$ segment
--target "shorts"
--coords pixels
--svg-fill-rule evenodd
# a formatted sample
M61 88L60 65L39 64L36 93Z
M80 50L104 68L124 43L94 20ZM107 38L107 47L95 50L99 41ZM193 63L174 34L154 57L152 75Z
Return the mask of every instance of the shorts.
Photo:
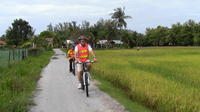
M83 64L81 64L77 63L76 65L76 69L78 73L79 72L83 71ZM88 59L86 62L89 61Z

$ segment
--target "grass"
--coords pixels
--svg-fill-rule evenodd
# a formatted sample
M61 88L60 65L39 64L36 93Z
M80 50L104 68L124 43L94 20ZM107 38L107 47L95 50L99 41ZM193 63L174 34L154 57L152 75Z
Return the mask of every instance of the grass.
M36 87L37 81L40 77L40 73L43 67L47 65L51 56L53 55L53 51L52 50L50 51L46 51L40 54L33 57L31 57L31 56L24 60L19 62L14 65L10 65L12 66L8 68L1 69L0 78L0 112L27 112L30 105L32 105L32 101L30 100L32 96L32 93Z
M96 75L99 73L92 72L95 74L93 75L95 79L101 82L101 83L96 86L98 86L100 90L104 91L109 94L109 95L115 99L121 104L124 106L127 111L132 112L152 112L151 110L134 101L130 99L126 93L121 89L116 87L111 83L108 81L107 81L99 76L100 75Z
M143 49L139 51L127 49L121 50L97 50L96 52L98 59L98 63L94 64L93 71L98 75L104 79L110 82L115 86L120 88L127 93L129 97L135 101L148 107L156 111L167 112L199 112L200 110L200 73L200 48L196 47L183 48L183 47L178 48L174 48L149 48Z

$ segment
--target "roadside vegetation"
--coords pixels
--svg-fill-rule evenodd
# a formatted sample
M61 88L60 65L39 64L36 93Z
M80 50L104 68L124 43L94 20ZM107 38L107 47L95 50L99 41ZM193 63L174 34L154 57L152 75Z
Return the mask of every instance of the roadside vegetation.
M28 58L24 60L16 63L7 68L1 69L0 76L0 112L27 112L30 105L32 105L32 101L31 100L34 89L35 91L37 81L40 77L40 73L41 73L43 67L47 65L51 56L53 55L53 51L51 50L47 50L49 51L45 51L40 54L32 56L26 57Z
M156 111L165 112L196 112L200 111L200 89L199 85L200 81L200 71L199 73L200 65L200 51L198 47L173 48L167 48L145 48L138 51L133 49L129 50L124 49L122 50L97 50L96 53L98 57L98 63L94 64L93 73L104 79L110 82L117 87L122 88L132 100L144 105Z

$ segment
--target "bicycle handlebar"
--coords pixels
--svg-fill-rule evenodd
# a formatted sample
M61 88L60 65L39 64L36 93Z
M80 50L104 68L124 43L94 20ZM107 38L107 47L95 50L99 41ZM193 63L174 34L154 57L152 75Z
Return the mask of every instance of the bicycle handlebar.
M95 61L89 61L85 62L77 62L78 64L89 63L95 63Z

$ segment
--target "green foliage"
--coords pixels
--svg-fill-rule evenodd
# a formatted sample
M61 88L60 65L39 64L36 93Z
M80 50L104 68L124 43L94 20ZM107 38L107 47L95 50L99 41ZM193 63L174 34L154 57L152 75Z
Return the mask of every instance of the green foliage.
M146 31L145 40L148 42L145 44L152 46L172 46L170 45L177 46L187 46L200 45L200 24L198 23L196 23L192 20L190 20L182 24L178 23L177 24L173 24L171 28L170 28L159 26L156 28L148 28ZM144 46L146 45L144 44L143 44Z
M2 35L0 38L0 40L6 41L6 35Z
M54 41L56 44L57 40L56 42L57 38L56 33L48 31L44 31L42 32L37 36L34 38L34 43L35 43L37 47L47 48L51 48L54 47ZM52 38L52 41L49 41L46 39L51 38Z
M59 23L54 25L50 23L47 27L47 31L40 32L42 33L34 39L34 43L39 47L43 47L47 48L67 46L66 44L66 40L76 40L80 35L84 35L89 38L89 42L93 47L102 46L97 44L99 40L119 40L123 41L124 45L123 46L127 48L131 48L141 46L200 46L200 23L192 20L189 20L182 24L180 23L173 24L171 27L158 26L155 28L147 28L145 34L142 34L132 30L122 29L127 27L126 19L133 18L125 14L125 7L121 8L120 7L115 9L114 8L114 12L110 14L111 18L106 20L102 19L91 25L89 21L83 21L82 24L79 24L75 21ZM18 47L28 41L30 41L30 37L32 37L34 32L32 28L29 23L21 19L17 19L12 23L12 27L7 30L6 35L2 35L1 39L6 41L10 45ZM48 42L43 38L53 38L53 42ZM108 44L113 44L111 43L105 43Z
M167 27L158 26L157 28L153 29L148 28L146 32L146 38L149 38L149 43L151 43L151 45L156 46L161 46L170 45L170 43L168 37L169 31Z
M130 16L126 16L125 13L125 8L124 6L122 10L122 8L118 8L114 9L114 13L111 13L111 18L114 19L115 22L118 28L119 26L120 30L122 27L125 27L126 29L127 25L127 24L125 20L126 19L133 18Z
M84 35L88 37L89 38L89 42L93 47L97 47L97 42L100 40L122 40L124 44L123 46L127 48L131 48L141 46L191 46L195 45L196 46L200 45L200 23L198 23L192 20L188 20L188 21L182 24L180 23L173 24L170 28L162 26L158 26L155 28L147 28L145 34L142 34L132 30L127 30L122 28L126 28L127 24L125 20L131 18L131 17L126 15L125 12L125 8L116 8L113 13L109 14L111 15L111 19L106 19L108 20L101 19L94 24L95 25L90 25L90 22L86 21L82 21L84 22L78 26L76 21L69 22L59 23L54 26L51 25L53 24L49 24L47 30L51 32L54 32L55 34L54 46L58 47L65 46L65 40L76 40L80 35Z
M37 82L40 77L40 73L43 67L48 64L50 56L54 55L52 51L47 51L35 57L28 57L27 59L16 64L11 66L12 67L8 68L1 69L0 76L0 111L3 112L27 112L30 106L33 104L31 100L29 100L33 97L32 95L34 90L35 90Z
M7 42L9 45L13 45L17 46L21 45L25 42L29 40L33 35L34 33L33 29L29 24L28 22L22 19L16 19L12 24L11 28L10 26L9 28L6 32Z
M200 75L199 68L200 70L199 57L200 55L199 48L170 48L149 48L143 49L139 51L133 50L99 50L95 52L98 57L99 62L93 65L93 69L95 73L106 80L110 82L114 85L121 88L128 94L131 99L147 106L157 111L162 112L196 112L200 111L200 89L199 85L200 81Z
M55 37L55 33L53 32L48 31L44 31L40 33L38 37L41 38L54 38Z
M19 47L21 48L30 48L32 46L32 42L26 42Z
M35 43L37 47L42 48L47 48L48 47L48 43L44 38L34 37L34 43Z
M102 19L100 20L99 20L94 28L95 29L99 32L101 33L97 33L97 36L100 38L98 39L105 40L109 40L116 39L118 38L117 33L118 35L117 27L114 21L113 21L109 19L107 20Z

